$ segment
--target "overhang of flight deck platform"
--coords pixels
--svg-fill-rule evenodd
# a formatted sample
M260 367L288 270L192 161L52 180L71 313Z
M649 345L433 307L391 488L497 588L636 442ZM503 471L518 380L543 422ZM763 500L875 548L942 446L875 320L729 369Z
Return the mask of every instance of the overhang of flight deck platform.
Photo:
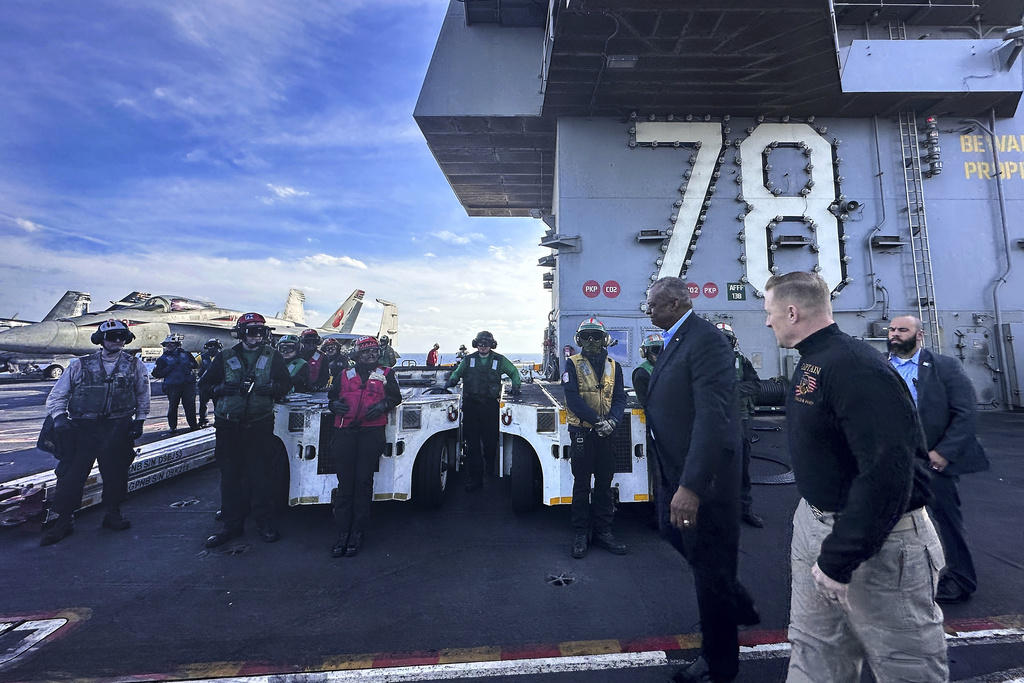
M509 0L452 0L414 114L435 158L467 212L475 216L537 216L551 213L557 118L562 117L610 117L686 115L861 117L893 115L906 108L925 113L980 115L995 107L1003 115L1016 109L1021 92L977 88L948 92L906 78L904 90L859 88L845 93L841 74L839 37L845 32L909 23L970 28L997 24L1012 25L1020 21L1020 0L888 0L837 2L822 0ZM899 48L914 55L934 48L908 45Z

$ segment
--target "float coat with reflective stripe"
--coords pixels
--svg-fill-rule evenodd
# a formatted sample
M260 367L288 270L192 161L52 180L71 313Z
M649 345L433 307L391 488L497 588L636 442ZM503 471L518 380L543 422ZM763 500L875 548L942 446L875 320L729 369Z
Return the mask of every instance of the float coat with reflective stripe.
M387 411L372 420L365 419L365 414L370 407L386 398L386 389L387 375L391 372L391 368L378 366L368 375L365 385L355 368L348 369L339 374L339 397L349 405L349 412L344 416L335 416L334 427L342 428L354 425L363 427L382 426L386 425L388 420Z
M273 414L274 404L272 396L273 386L271 375L271 364L275 350L269 346L261 346L253 368L245 368L242 357L235 346L222 351L224 367L224 383L243 385L248 380L254 381L252 389L244 395L237 394L221 396L215 401L215 414L217 418L233 422L250 422L269 417ZM256 388L267 386L263 393L257 393Z
M99 351L81 359L82 374L80 383L74 387L68 402L68 414L73 419L120 418L130 416L136 412L137 402L135 391L136 367L133 356L122 351L110 375L106 374Z
M575 367L579 393L584 402L600 416L607 416L611 408L615 386L616 370L615 361L606 356L604 372L599 385L595 372L589 361L581 354L576 354L568 359ZM567 407L567 422L570 426L592 428L593 425L583 421Z

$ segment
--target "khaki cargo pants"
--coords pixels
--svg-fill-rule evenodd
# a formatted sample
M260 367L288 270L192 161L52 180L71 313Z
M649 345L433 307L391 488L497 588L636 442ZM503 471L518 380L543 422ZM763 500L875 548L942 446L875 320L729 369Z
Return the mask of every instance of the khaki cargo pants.
M805 500L801 500L794 516L791 553L792 587L789 639L792 644L787 683L859 683L865 658L878 682L944 682L949 680L942 614L934 599L938 575L944 563L941 544L924 508L903 515L879 552L855 570L848 588L849 608L826 598L810 574L824 539L832 531L833 514L818 515Z

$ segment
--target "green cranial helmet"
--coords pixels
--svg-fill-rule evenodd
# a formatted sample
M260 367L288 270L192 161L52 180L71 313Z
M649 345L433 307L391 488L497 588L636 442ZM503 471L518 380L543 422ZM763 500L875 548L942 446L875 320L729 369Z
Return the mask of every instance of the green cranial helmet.
M576 333L575 338L576 343L583 347L590 347L591 349L604 348L609 347L610 337L604 325L593 316L580 324Z
M292 353L298 351L300 340L296 335L286 335L281 337L277 344L277 349L282 353Z
M652 353L660 353L664 347L664 340L660 334L647 334L644 338L640 346L640 352L642 357L646 359Z

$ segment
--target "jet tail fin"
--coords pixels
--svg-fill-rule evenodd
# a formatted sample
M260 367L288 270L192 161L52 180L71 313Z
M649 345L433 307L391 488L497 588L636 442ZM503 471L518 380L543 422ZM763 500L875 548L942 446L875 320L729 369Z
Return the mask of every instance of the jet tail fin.
M323 324L320 328L329 332L344 333L351 333L357 317L363 304L364 290L355 290Z
M394 346L394 341L398 331L398 310L397 305L391 302L380 299L375 300L384 306L384 310L381 317L381 321L377 337L379 338L384 335L389 336L392 346Z
M68 290L47 314L43 317L42 322L51 321L66 318L76 317L89 312L89 306L91 302L91 297L89 293Z
M304 302L305 298L304 292L298 289L292 288L289 291L283 314L279 317L303 325L305 324Z
M138 291L134 291L117 301L111 301L112 305L105 310L110 311L119 310L135 304L141 303L149 299L151 295L148 293Z

